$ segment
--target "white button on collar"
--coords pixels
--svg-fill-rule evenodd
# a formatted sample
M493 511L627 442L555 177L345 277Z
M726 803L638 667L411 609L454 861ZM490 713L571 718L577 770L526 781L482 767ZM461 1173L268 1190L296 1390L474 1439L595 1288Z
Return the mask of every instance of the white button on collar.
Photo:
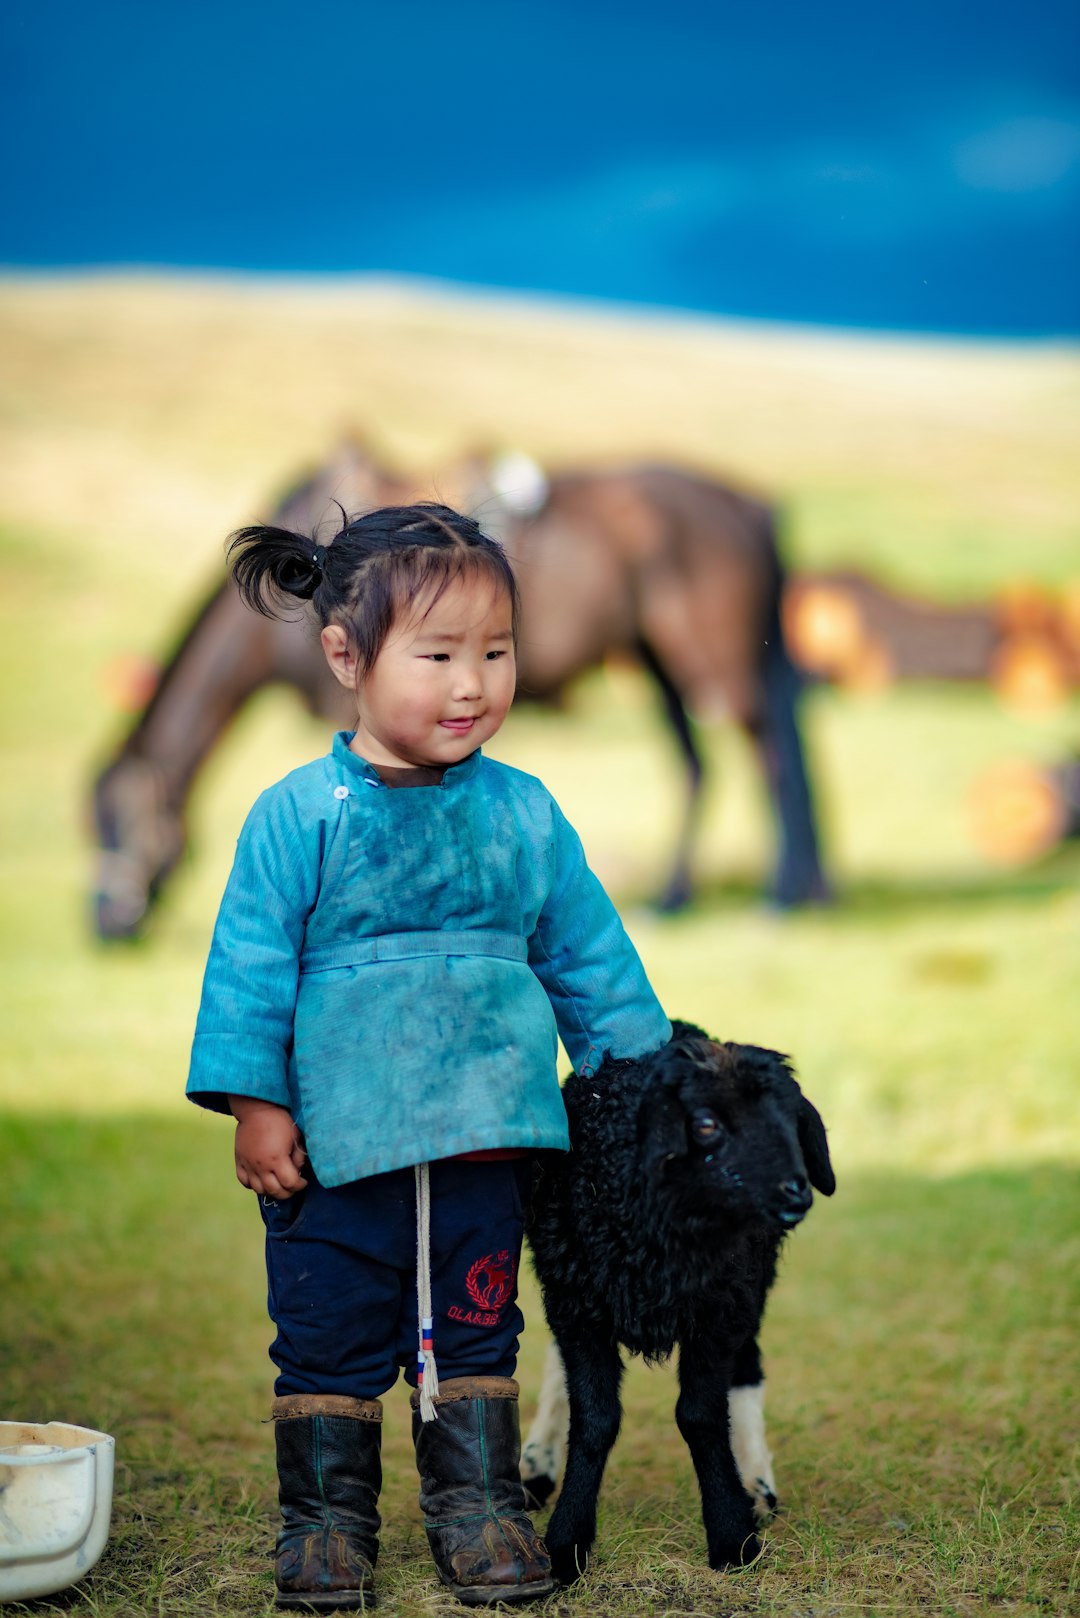
M333 796L339 800L344 800L350 796L350 789L345 785L338 785L334 790Z

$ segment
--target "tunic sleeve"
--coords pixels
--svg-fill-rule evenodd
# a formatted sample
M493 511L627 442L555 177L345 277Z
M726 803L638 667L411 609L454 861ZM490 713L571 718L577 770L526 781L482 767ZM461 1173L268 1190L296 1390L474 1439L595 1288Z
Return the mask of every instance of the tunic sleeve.
M601 883L588 866L579 837L553 803L553 872L550 888L529 943L529 964L548 994L561 1038L576 1070L587 1075L596 1069L605 1054L624 1059L647 1055L671 1039L671 1027L648 980L639 957Z
M235 859L217 918L203 984L186 1093L197 1105L228 1113L228 1094L241 1094L288 1106L291 1100L287 1077L304 929L318 895L322 840L317 829L303 826L293 797L279 788L263 794L252 809L238 839Z

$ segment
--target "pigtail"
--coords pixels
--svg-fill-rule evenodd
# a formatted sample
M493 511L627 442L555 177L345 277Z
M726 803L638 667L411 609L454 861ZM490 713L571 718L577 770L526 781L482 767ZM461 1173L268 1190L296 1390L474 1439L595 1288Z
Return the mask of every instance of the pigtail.
M228 553L232 575L245 604L267 617L285 617L291 602L312 600L320 624L339 623L346 628L362 674L370 672L398 613L423 596L430 607L454 577L478 568L509 594L515 639L518 625L518 594L513 571L501 546L483 533L475 521L439 504L428 503L382 508L351 519L337 502L343 525L328 546L287 528L262 523L240 528L230 538Z
M278 616L280 608L288 603L282 598L311 600L323 581L327 554L325 547L298 533L271 525L257 524L239 529L231 536L228 549L232 574L244 602L266 617Z

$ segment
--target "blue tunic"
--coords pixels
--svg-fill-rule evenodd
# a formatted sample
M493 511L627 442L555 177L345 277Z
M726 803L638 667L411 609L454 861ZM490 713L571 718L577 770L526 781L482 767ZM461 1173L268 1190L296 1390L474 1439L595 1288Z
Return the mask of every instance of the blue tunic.
M606 1052L622 1058L644 1055L668 1041L672 1031L613 906L586 862L579 839L539 780L475 753L447 770L440 785L391 791L370 765L349 750L350 732L341 732L327 756L297 770L259 797L244 825L215 928L195 1035L187 1091L197 1104L227 1112L229 1093L258 1097L287 1107L302 1130L318 1180L329 1187L428 1160L491 1148L567 1148L567 1129L557 1076L557 1034L578 1071L589 1074Z

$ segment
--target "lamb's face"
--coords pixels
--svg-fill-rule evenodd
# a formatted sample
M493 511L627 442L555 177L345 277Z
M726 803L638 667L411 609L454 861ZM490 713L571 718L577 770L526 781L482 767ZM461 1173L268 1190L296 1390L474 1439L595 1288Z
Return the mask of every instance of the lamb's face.
M735 1217L762 1217L782 1230L792 1228L804 1218L813 1200L811 1185L829 1195L835 1188L821 1117L800 1092L783 1056L757 1047L715 1043L697 1036L675 1040L664 1054L656 1085L643 1099L637 1124L642 1170L650 1184L662 1185L664 1198L683 1218L707 1217L711 1211Z

